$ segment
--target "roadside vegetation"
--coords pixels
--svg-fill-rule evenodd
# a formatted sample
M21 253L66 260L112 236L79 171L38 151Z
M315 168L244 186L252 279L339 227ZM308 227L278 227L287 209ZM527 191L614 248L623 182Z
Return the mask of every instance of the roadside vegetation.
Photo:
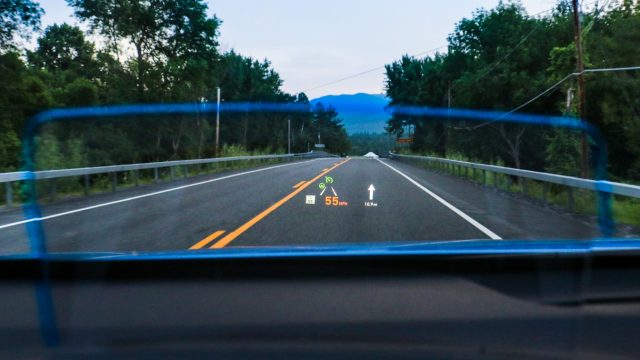
M282 90L282 80L268 60L259 60L244 56L232 50L221 52L218 41L222 20L209 14L207 2L203 0L162 0L152 1L108 0L104 1L66 0L87 30L65 23L39 28L43 12L36 0L13 0L0 7L0 155L0 172L15 171L21 167L20 144L27 119L45 109L119 104L194 103L216 103L216 88L220 86L223 102L267 102L300 104L309 110L301 113L222 113L220 124L220 154L215 152L215 114L208 113L189 116L140 117L123 119L80 119L44 127L37 138L36 169L48 169L134 163L224 156L225 152L261 153L287 149L288 120L291 119L291 152L305 152L315 144L318 134L327 139L327 150L337 153L348 151L349 143L337 111L319 104L312 106L304 93L290 95ZM28 49L25 44L28 38L36 39L36 48Z
M420 58L405 56L386 67L386 93L393 105L410 105L445 108L449 106L456 108L508 111L515 109L576 70L576 52L571 1L560 0L552 11L533 16L526 13L520 3L506 1L491 10L478 9L471 17L460 20L449 37L447 51ZM580 176L581 135L561 129L531 125L527 126L492 122L479 123L450 118L428 118L396 116L387 121L387 131L397 137L408 137L409 128L414 139L410 149L417 153L426 152L449 158L458 153L486 164L501 163L511 167L575 176ZM608 171L612 180L634 183L640 182L640 96L640 71L586 73L586 120L602 130L609 149ZM640 66L640 2L631 0L598 2L582 15L582 36L586 69ZM577 79L574 75L548 93L518 110L525 113L578 117Z
M67 198L117 191L147 185L156 184L218 173L244 169L259 166L264 166L292 161L292 158L275 158L273 159L260 159L225 161L212 163L183 166L162 167L157 169L147 169L135 171L125 171L114 173L103 173L84 176L69 177L41 180L37 181L37 188L38 200L45 203ZM220 157L225 158L244 156L259 156L285 154L283 149L246 151L241 146L232 145L221 148ZM12 197L11 201L13 206L21 204L23 200L20 195L22 182L13 182L11 186ZM0 205L6 205L6 199L4 195L0 200ZM59 159L53 159L54 163Z
M560 0L553 11L534 16L527 14L518 2L502 2L493 9L476 11L471 17L460 20L449 37L447 51L420 58L405 56L386 67L386 94L390 99L390 105L401 105L510 111L517 108L521 112L545 115L578 117L577 77L571 77L548 93L523 107L518 107L576 70L576 50L571 1ZM387 132L395 137L414 138L410 146L396 149L406 153L505 166L572 176L581 176L581 134L564 129L531 125L527 126L494 122L474 122L451 118L435 118L395 116L387 121ZM586 120L598 127L603 133L609 153L607 168L610 181L640 184L640 96L640 71L586 73ZM582 16L582 36L586 69L640 66L640 2L631 0L598 2ZM435 167L421 162L424 166L499 188L512 193L525 193L528 197L586 215L595 215L595 193L559 186L550 186L534 181L524 181L504 175L472 173L456 167ZM612 203L615 219L622 223L640 226L640 200L615 196ZM596 144L590 142L591 152Z
M384 156L394 149L395 141L394 137L388 134L380 133L354 133L349 136L351 147L348 155L357 156L362 156L369 152L373 152L380 156Z

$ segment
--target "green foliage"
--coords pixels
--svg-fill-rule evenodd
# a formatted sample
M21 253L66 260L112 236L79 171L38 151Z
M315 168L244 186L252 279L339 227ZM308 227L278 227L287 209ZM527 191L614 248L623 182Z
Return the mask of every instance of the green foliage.
M552 173L573 176L580 176L580 165L579 161L580 149L580 138L579 134L562 129L555 129L548 134L546 140L548 145L546 146L545 153L546 166L545 171Z
M373 152L378 155L382 156L387 154L394 149L395 140L392 136L387 134L367 133L355 133L349 136L349 140L352 146L348 154L355 156L362 156L369 152Z
M90 67L95 66L94 53L94 45L86 40L83 33L79 28L64 23L60 25L55 24L46 28L42 37L37 40L38 46L34 52L27 52L27 56L31 64L35 67L54 72L63 71L73 71L78 75L83 73L86 74L95 71Z
M342 124L342 120L338 117L338 113L330 106L326 107L321 103L317 103L313 109L313 119L312 124L313 128L313 132L319 134L321 142L326 146L325 150L331 153L339 154L346 153L350 150L350 143L345 129Z
M229 102L295 102L307 106L308 111L300 113L222 113L220 121L220 156L236 153L251 153L284 152L287 147L287 123L291 123L291 152L306 152L319 132L326 141L330 151L343 152L349 148L348 138L334 110L322 108L312 109L305 94L291 95L282 91L282 80L268 60L259 61L239 54L232 50L223 54L218 53L218 30L221 22L217 17L209 15L205 0L67 0L78 18L88 26L91 33L98 34L104 39L104 46L100 47L88 40L81 28L65 24L55 24L46 28L37 40L37 47L23 56L15 51L0 52L0 171L16 171L19 166L20 137L29 117L47 108L137 103L166 103L171 102L212 103L216 101L216 87L222 87L222 100ZM94 166L215 156L215 114L205 113L196 115L144 116L115 119L107 118L77 119L52 124L41 129L36 152L38 169L80 166ZM40 9L28 0L0 0L3 22L22 18L16 27L37 27Z
M28 38L29 30L38 28L40 24L40 17L44 12L36 2L31 0L0 0L0 51L14 48L14 37L18 35L24 38Z
M415 105L445 108L451 107L508 111L517 107L576 70L571 3L561 0L553 12L542 16L529 16L517 2L500 2L494 9L477 11L469 18L462 19L448 38L448 52L420 59L405 56L386 67L387 96L391 99L391 105ZM448 157L457 152L486 163L500 161L510 166L576 175L578 153L576 136L555 129L530 126L487 124L480 126L476 123L454 118L428 118L395 116L387 122L387 131L396 137L405 136L408 129L414 132L413 152L425 152ZM627 180L640 180L640 144L637 140L640 135L640 80L635 72L585 74L587 103L586 120L598 126L604 133L609 149L610 170L615 177ZM613 3L605 12L599 12L599 6L583 15L584 66L596 68L634 66L640 57L640 5L636 0ZM568 91L575 96L575 79L571 79L557 89L529 104L520 111L545 115L576 114L576 99L567 96Z
M44 82L32 74L22 61L16 52L8 52L0 55L0 171L14 171L18 169L19 165L20 138L25 124L25 119L33 115L40 109L51 105L53 101L51 95Z
M0 118L0 172L6 172L13 171L18 167L16 154L20 151L20 142L16 133L5 125L2 118Z
M35 165L37 170L47 170L58 169L75 168L85 166L86 162L86 149L81 139L72 139L62 142L51 132L46 132L36 138L36 146Z
M86 106L98 104L98 90L96 84L85 78L78 78L63 87L62 92L62 98L58 102L70 107L79 106Z
M122 41L131 44L135 52L135 56L128 59L128 67L136 75L137 101L157 101L158 93L153 89L170 90L178 84L180 91L185 85L181 82L186 80L191 90L200 89L199 93L192 100L196 100L205 95L206 86L189 75L199 71L210 72L215 68L206 61L217 57L217 38L220 21L215 17L207 17L207 4L201 0L107 0L103 1L89 0L67 0L68 4L75 9L75 15L89 24L91 30L102 35L108 39L112 49L118 50ZM173 93L184 95L184 90Z

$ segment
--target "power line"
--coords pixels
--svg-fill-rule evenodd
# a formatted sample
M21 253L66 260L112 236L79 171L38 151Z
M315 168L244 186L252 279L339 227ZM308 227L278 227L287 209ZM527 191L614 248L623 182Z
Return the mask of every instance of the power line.
M469 130L474 130L504 118L510 115L532 103L543 96L549 93L571 77L577 76L589 73L612 72L627 71L631 71L640 70L640 66L630 66L628 67L607 68L585 69L584 71L571 73L569 74L553 85L519 106L495 119L478 125L473 127L469 128Z
M469 130L473 130L482 127L495 121L503 118L523 108L551 91L568 79L574 76L580 76L586 73L594 72L613 71L618 71L635 70L635 67L629 67L625 68L612 68L592 69L582 70L578 72L571 73L552 86L528 101L499 117L495 120L487 122L474 126ZM606 0L603 5L599 8L596 7L595 12L596 16L591 21L587 27L591 27L595 21L598 14L604 10L611 0ZM596 4L599 2L596 1L586 5ZM585 5L581 1L580 5L581 7ZM521 41L518 46L523 42ZM529 36L529 33L525 38ZM510 55L511 52L506 55ZM533 29L537 28L537 26Z
M475 79L476 82L482 79L490 73L499 65L509 58L516 50L522 46L527 39L544 23L538 21L533 27L508 53L498 60L490 65L479 77ZM555 7L548 9L529 16L529 17L534 18L542 14L547 13L553 11ZM588 4L581 4L587 6L599 3L595 1ZM602 8L608 4L610 0L607 0L605 4ZM454 83L452 87L456 88L456 83Z
M385 65L379 66L362 72L351 75L335 80L307 89L301 91L306 92L314 90L332 85L348 80L365 75L372 72L384 69ZM411 57L416 57L423 56L447 47L449 45L444 45L436 48L425 51L417 54L411 55Z
M365 75L385 68L385 65L383 65L338 79L303 90L300 92L306 92L322 88ZM480 78L485 76L498 65L504 61L518 48L528 39L537 28L539 24L537 24L528 34L523 37L517 45L513 48L502 58L490 66L490 67L486 72L482 74ZM443 45L436 48L412 55L410 57L420 57L447 47L449 45ZM534 17L555 10L555 7L537 13L529 16ZM595 1L584 5L591 5L596 3L599 1Z

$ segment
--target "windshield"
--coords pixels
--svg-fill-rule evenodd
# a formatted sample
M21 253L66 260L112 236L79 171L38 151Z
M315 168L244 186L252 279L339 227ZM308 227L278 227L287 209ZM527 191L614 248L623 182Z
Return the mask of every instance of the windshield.
M94 1L76 0L42 2L21 0L24 6L3 11L0 38L0 176L0 254L184 252L209 255L230 248L248 252L272 249L320 252L327 249L405 249L417 246L472 246L476 249L494 249L504 243L550 249L554 241L562 244L616 239L629 242L640 234L640 148L640 77L640 4L632 1L576 2L496 1L441 3L412 1L398 14L382 3L331 1L314 8L292 1Z

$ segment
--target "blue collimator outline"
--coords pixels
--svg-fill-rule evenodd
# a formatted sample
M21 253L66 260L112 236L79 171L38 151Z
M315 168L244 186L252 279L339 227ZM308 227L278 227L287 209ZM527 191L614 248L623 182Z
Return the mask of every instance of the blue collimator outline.
M601 234L605 238L611 237L614 231L614 224L611 207L611 194L606 191L606 184L601 182L607 180L607 151L604 139L599 130L588 122L572 117L565 117L450 108L437 108L413 106L391 106L386 109L392 115L439 118L445 118L454 120L485 121L531 125L542 125L565 128L583 132L589 135L595 144L595 177L598 182L598 222ZM22 150L23 160L23 171L27 172L22 193L26 195L24 214L27 219L38 219L42 217L41 209L37 201L34 173L35 138L41 126L47 123L65 120L88 118L110 118L132 116L191 115L217 112L217 104L207 103L177 103L175 104L143 104L57 109L48 110L38 114L29 120L24 133ZM309 104L297 103L240 102L236 103L221 103L220 113L263 112L297 113L310 111L313 107ZM41 219L26 223L32 254L43 254L47 253L45 233L42 228ZM379 107L368 104L354 102L348 110L367 111L379 111Z

